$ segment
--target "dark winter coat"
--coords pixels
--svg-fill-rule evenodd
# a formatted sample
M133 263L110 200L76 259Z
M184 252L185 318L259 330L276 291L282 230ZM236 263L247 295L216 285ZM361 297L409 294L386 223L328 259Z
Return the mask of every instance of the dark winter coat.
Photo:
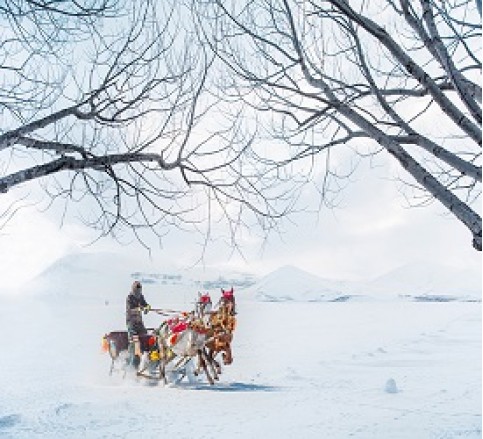
M139 335L146 333L146 330L143 323L141 309L148 305L142 293L140 292L130 292L126 299L126 322L129 332Z

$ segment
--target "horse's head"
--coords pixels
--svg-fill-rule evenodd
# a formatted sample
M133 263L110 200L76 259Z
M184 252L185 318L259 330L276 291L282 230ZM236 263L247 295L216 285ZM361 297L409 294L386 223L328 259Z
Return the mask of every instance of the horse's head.
M207 303L212 303L210 295L208 292L204 293L205 294L198 293L198 303L206 304Z
M196 303L196 309L198 316L203 317L205 314L210 312L212 307L212 302L209 293L205 293L205 294L198 293L198 299Z
M221 289L222 297L222 299L233 301L234 299L234 291L233 287L229 290L227 290Z

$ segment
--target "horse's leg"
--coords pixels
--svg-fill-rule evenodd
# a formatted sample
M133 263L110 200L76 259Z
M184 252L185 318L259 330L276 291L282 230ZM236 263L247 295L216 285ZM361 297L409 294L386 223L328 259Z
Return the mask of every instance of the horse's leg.
M207 347L207 356L216 369L216 371L218 375L222 373L221 366L220 364L215 358L218 352L216 343L215 341L212 345L208 346Z
M108 350L111 360L111 364L109 374L111 377L114 370L115 360L117 359L118 355L118 354L115 342L108 336L107 338L108 346Z
M209 354L210 354L210 357L217 370L217 373L220 374L222 373L221 364L216 360L216 356L218 352L213 349Z
M143 352L139 361L139 366L138 366L136 374L139 376L145 376L144 373L148 367L149 363L149 362L147 359L147 354L145 351L144 354Z
M205 353L201 350L197 351L202 359L202 366L208 381L210 385L214 385L214 381L208 370L207 363L207 359Z
M219 351L218 346L219 342L217 336L214 336L212 341L213 342L206 346L208 351L208 359L209 357L211 363L215 366L217 373L217 374L221 374L222 372L220 363L215 359L215 358Z
M199 375L203 366L204 361L205 361L203 357L202 352L205 348L205 347L209 345L210 344L205 344L205 346L197 351L198 355L197 354L198 359L198 363L196 368L194 372L194 375L197 376Z
M223 362L226 366L227 365L231 364L233 361L231 346L232 345L228 342L225 342L223 346L223 352L222 354Z
M166 373L166 360L164 357L160 359L159 366L160 376L160 380L162 380L165 385L167 384Z
M186 369L187 365L192 358L192 356L184 356L180 362L178 364L176 370L179 374L176 379L176 384L182 381L183 379L186 375Z
M193 373L194 373L195 376L198 376L201 370L202 366L203 359L202 358L201 354L201 350L198 350L197 354L197 358L198 360L197 365Z
M228 361L227 359L228 363L226 364L231 364L233 361L233 357L232 353L231 344L229 343L227 347L227 351Z
M215 380L219 380L219 377L217 368L214 360L211 355L207 352L205 348L203 348L203 353L205 357L212 373L213 377Z

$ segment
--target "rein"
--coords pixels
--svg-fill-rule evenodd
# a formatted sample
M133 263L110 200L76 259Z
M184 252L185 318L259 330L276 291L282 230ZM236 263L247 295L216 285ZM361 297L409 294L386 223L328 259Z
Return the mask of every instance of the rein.
M177 314L185 316L189 315L188 314L187 312L183 311L168 309L151 308L150 311L150 312L154 312L160 315L169 316L170 316L173 314Z

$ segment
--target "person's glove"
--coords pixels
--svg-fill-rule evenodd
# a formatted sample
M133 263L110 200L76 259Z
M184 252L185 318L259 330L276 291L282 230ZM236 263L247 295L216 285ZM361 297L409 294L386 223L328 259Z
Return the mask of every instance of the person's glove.
M148 304L148 305L143 308L144 314L147 314L151 309L151 305Z

